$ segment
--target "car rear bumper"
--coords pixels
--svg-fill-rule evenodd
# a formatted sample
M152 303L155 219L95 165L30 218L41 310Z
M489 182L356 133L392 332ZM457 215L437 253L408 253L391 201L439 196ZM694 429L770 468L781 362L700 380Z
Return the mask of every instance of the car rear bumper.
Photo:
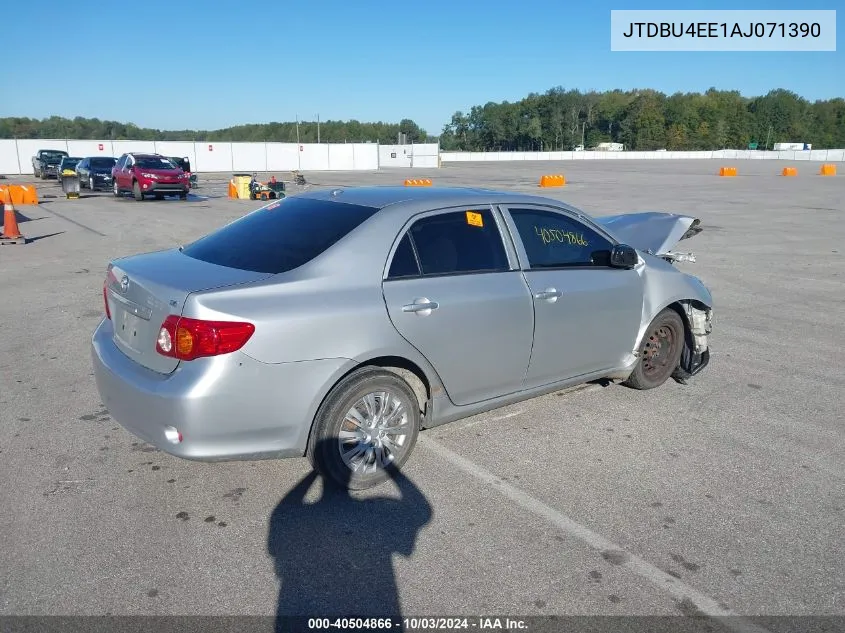
M115 420L137 437L168 453L185 459L212 461L297 457L304 455L312 420L325 392L348 362L345 358L274 364L261 363L239 352L182 363L172 374L164 375L148 370L127 357L112 343L113 330L111 320L103 319L92 336L92 358L96 384L103 403ZM169 442L166 432L170 426L182 434L181 443Z

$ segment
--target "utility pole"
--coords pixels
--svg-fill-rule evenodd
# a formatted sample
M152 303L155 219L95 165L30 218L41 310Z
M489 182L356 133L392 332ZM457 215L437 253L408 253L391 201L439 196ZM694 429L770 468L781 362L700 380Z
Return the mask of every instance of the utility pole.
M300 135L299 126L298 113L296 116L296 128L297 140L297 144L301 143L300 142Z
M582 122L582 141L581 146L583 151L585 148L585 128L586 122Z
M319 145L320 141L320 116L318 112L317 117L317 142Z

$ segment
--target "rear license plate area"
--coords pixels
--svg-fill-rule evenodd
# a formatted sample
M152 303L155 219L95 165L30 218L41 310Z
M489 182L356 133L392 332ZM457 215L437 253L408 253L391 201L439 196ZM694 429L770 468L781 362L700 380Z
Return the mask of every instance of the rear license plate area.
M135 315L120 308L115 320L115 335L123 344L137 352L140 352L140 343L141 333L144 325L144 321Z

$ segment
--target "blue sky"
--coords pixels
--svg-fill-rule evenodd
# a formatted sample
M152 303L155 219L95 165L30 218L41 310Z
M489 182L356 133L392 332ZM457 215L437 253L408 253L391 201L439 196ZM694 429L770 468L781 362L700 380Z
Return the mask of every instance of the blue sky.
M454 112L490 101L513 100L557 86L587 90L653 88L666 92L735 89L746 95L762 94L775 87L790 89L812 100L845 95L845 52L839 35L836 53L635 53L610 51L610 9L839 9L837 31L841 32L845 6L838 0L797 3L778 0L735 2L618 1L614 3L523 0L392 2L385 0L313 0L293 3L256 0L239 4L209 0L202 3L145 0L98 10L92 5L46 12L42 2L16 3L2 37L5 85L0 93L0 116L82 116L123 121L163 129L211 129L240 124L290 120L345 119L395 121L410 117L430 133L438 134Z

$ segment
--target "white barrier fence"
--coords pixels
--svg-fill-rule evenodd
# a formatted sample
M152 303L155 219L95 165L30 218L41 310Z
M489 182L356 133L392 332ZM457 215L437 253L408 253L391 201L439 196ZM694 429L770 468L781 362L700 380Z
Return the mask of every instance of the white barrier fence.
M32 157L41 149L65 150L72 156L82 157L99 155L118 157L126 152L147 152L189 159L193 170L200 173L212 173L310 171L340 171L377 170L381 167L438 167L439 144L422 144L381 146L376 143L268 143L166 141L22 139L0 139L0 174L33 174ZM386 152L386 165L379 161L384 149ZM391 155L402 156L401 160L389 159Z
M619 152L600 151L536 152L441 152L438 144L382 145L375 143L346 143L342 144L316 143L230 143L175 141L0 139L0 174L32 174L32 158L39 149L55 149L67 151L71 156L118 156L129 151L158 153L163 155L189 158L194 172L213 173L309 171L344 171L375 170L392 167L421 168L438 168L441 162L535 161L684 159L771 160L845 162L845 149L794 151L754 151L750 150Z
M738 160L749 160L758 159L833 162L845 162L845 149L828 149L830 150L780 151L731 150L703 151L651 151L647 152L629 151L618 152L606 151L523 152L440 152L440 158L443 163L450 162L524 161L615 160L625 159L629 160L662 159L680 160L689 159L710 160L715 159Z
M435 168L439 167L439 146L434 144L415 145L379 145L379 168L396 167L416 167Z

